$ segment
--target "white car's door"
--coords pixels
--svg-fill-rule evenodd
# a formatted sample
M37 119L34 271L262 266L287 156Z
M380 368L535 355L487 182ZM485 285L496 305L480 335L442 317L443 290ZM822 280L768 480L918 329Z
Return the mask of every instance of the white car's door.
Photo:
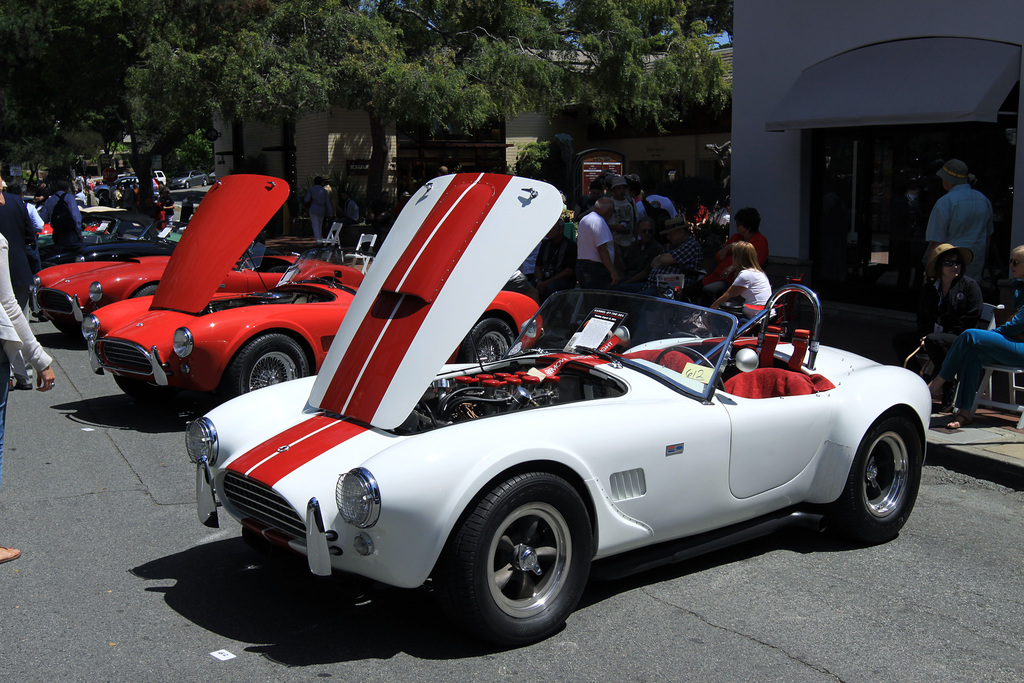
M718 395L716 400L721 401L729 415L732 426L732 437L729 472L729 485L733 495L742 499L773 489L790 481L805 469L824 441L830 421L832 407L835 403L829 391L811 395L753 399L738 398L723 393Z
M704 404L692 398L681 397L675 400L643 405L642 409L626 413L628 419L617 421L611 417L593 422L593 433L604 435L604 444L614 443L614 432L631 435L624 450L617 449L614 457L593 464L615 506L625 514L649 526L657 542L701 532L720 525L737 508L728 486L730 417L717 403Z

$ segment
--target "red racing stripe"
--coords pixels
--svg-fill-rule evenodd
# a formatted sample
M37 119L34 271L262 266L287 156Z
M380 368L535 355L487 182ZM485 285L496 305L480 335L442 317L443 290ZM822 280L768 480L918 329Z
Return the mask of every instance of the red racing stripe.
M512 177L487 175L470 182L449 185L400 257L348 347L321 403L321 407L370 424L412 340L418 332L433 302L461 258L486 217Z
M227 469L255 479L271 487L284 477L329 449L364 432L366 428L343 420L317 415L267 440L232 462Z

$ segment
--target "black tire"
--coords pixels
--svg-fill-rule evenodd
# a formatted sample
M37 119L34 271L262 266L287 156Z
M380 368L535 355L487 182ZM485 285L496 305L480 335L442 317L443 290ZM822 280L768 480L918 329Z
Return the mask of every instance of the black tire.
M141 287L132 294L130 298L135 298L154 295L156 293L159 283L150 283Z
M868 431L860 445L852 465L845 488L840 498L829 506L829 523L836 531L856 541L872 544L886 542L896 537L912 511L918 493L922 475L923 449L919 433L908 417L892 415L878 421Z
M246 343L231 362L221 382L220 393L229 398L243 394L256 389L290 380L308 376L310 372L310 366L307 358L300 345L289 336L278 333L266 333L255 338Z
M481 356L486 360L496 360L505 354L517 336L508 324L500 319L491 317L479 320L461 344L457 357L457 362L476 362Z
M435 578L442 608L450 619L473 635L500 645L522 645L542 639L556 632L575 608L585 588L593 555L592 527L586 507L578 492L563 479L549 473L535 472L515 476L499 485L485 495L471 512L460 521L442 555Z
M166 400L172 398L177 391L175 387L157 385L138 379L126 377L118 375L113 375L116 384L127 395L140 401L149 402L157 402Z

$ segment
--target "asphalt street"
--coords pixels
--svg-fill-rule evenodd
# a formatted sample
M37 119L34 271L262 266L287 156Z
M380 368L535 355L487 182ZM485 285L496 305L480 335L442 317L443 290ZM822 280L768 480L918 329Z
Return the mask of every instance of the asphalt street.
M33 323L40 340L54 353L57 384L52 393L14 392L10 400L0 496L0 543L23 549L23 558L0 566L0 681L293 681L323 678L369 681L477 681L481 680L786 681L1024 681L1024 586L1020 570L1020 548L1024 546L1024 493L936 467L927 467L918 505L898 539L877 547L858 547L806 530L783 533L683 564L612 583L591 583L565 629L546 641L516 650L495 649L458 632L440 617L428 591L390 589L349 580L312 578L301 560L257 556L240 539L238 526L227 519L219 531L200 526L194 508L194 470L184 453L183 426L214 405L212 398L191 394L159 406L141 405L119 393L110 377L90 372L84 346L59 335L48 324Z

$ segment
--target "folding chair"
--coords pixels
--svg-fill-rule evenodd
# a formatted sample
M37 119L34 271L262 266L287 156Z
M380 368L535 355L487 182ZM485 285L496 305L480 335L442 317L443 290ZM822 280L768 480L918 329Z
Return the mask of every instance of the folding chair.
M984 372L979 389L972 409L972 413L977 410L979 406L987 406L1012 411L1021 411L1021 416L1017 424L1017 430L1024 429L1024 403L1018 402L1018 392L1024 392L1024 386L1021 379L1024 374L1024 368L999 365L988 365L983 367ZM994 399L993 392L993 376L995 372L1006 376L1006 386L1008 394L1007 401L999 401ZM982 320L986 323L984 329L994 329L996 322L995 318L996 312L1003 309L1003 305L995 306L988 304L983 304Z
M361 270L365 275L373 258L372 252L376 239L376 234L370 233L365 233L360 235L355 251L347 255L352 261L353 268L361 264Z
M324 241L325 244L339 246L340 233L343 226L343 222L337 221L332 224L332 225Z

